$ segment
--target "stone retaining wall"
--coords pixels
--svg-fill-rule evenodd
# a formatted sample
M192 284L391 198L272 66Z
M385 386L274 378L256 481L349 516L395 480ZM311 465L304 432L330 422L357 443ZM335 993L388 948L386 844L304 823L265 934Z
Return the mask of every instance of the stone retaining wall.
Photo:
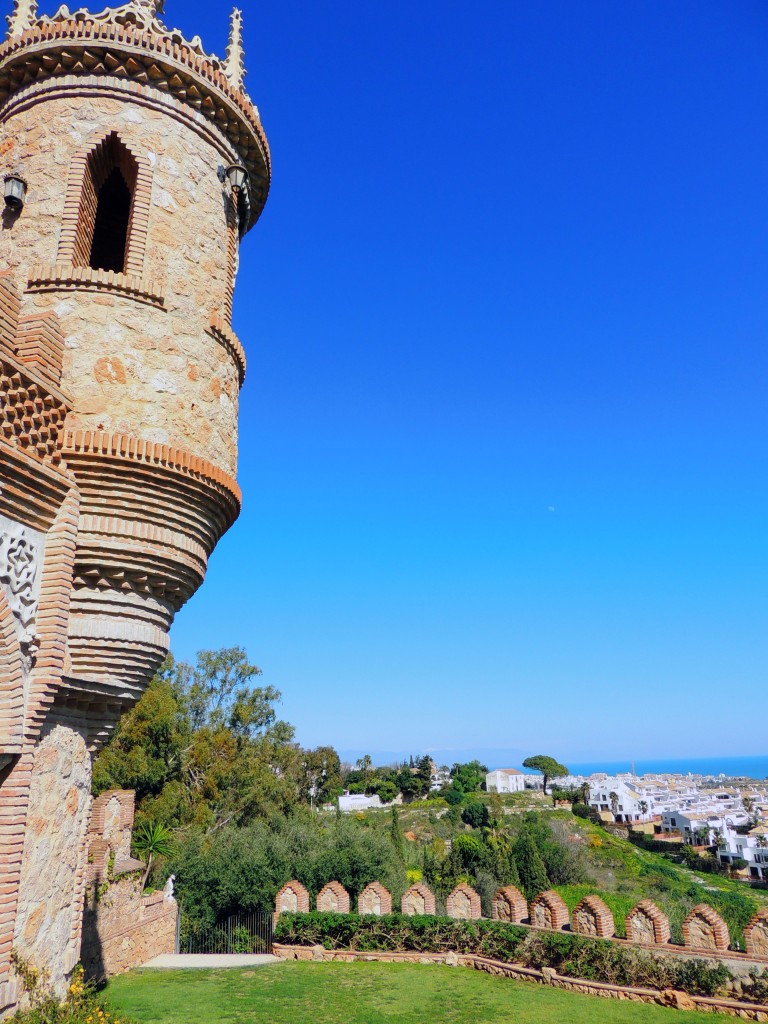
M622 986L561 976L552 968L534 969L473 954L405 952L363 952L347 950L328 950L321 946L307 947L273 944L273 953L284 959L324 962L328 961L343 962L363 961L372 962L432 964L468 967L494 975L543 984L573 992L624 1001L631 1001L727 1015L753 1021L768 1022L768 1005L746 1003L733 1000L690 995L681 991Z

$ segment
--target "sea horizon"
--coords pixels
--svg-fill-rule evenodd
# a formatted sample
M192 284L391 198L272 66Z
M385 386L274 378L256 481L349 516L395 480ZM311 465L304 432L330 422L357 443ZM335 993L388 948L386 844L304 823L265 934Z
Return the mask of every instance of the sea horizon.
M632 771L634 765L635 774L640 775L647 774L720 775L733 778L740 777L762 780L768 778L768 755L731 757L725 756L716 756L704 758L658 758L644 759L638 758L613 761L599 760L567 764L572 775L590 775L596 772L604 772L610 775Z

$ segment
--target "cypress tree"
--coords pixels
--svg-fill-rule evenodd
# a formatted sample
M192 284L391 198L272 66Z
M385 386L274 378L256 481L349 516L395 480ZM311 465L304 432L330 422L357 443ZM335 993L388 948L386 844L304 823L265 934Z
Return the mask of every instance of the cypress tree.
M527 829L523 829L515 842L514 851L514 858L517 868L522 889L527 899L531 900L537 895L549 888L549 882L545 866L533 838Z
M393 805L391 811L390 837L392 845L398 860L401 865L405 865L405 855L403 839L403 835L400 828L398 805Z

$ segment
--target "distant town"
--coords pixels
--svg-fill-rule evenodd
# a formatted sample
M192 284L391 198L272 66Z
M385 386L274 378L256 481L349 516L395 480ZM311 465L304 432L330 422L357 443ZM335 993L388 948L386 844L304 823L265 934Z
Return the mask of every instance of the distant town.
M725 776L663 773L637 775L631 772L610 775L598 772L588 776L571 774L547 776L518 768L500 768L489 771L475 761L471 765L437 766L429 757L395 769L376 769L367 764L372 779L361 786L356 778L338 799L338 809L344 813L387 807L427 793L449 795L453 788L463 792L461 779L455 786L456 774L484 771L483 789L488 793L509 794L544 790L549 782L554 806L572 804L576 810L580 802L594 820L607 824L631 826L661 840L677 841L694 848L713 849L722 866L759 881L768 881L768 781ZM430 778L421 793L396 785L408 776ZM347 773L347 781L364 772L365 758ZM375 793L372 775L391 774Z

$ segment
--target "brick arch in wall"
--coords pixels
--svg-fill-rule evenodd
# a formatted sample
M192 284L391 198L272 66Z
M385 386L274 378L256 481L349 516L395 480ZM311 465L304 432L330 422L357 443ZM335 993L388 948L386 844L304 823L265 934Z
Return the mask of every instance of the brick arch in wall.
M23 669L21 652L12 611L2 587L0 587L0 754L17 753L21 750L24 712Z
M113 172L118 171L130 193L130 205L122 272L141 277L144 267L151 192L152 173L149 161L126 144L117 131L112 131L94 138L72 158L67 185L62 225L56 262L86 268L91 266L91 250L96 222L99 193Z

